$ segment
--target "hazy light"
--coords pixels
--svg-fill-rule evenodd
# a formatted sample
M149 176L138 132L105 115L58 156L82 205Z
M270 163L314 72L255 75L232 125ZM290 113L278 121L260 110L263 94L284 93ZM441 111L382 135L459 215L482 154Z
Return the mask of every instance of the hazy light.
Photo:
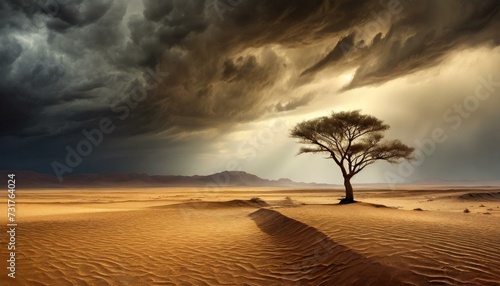
M349 73L341 75L341 77L340 77L343 84L347 84L351 82L354 77L354 73Z

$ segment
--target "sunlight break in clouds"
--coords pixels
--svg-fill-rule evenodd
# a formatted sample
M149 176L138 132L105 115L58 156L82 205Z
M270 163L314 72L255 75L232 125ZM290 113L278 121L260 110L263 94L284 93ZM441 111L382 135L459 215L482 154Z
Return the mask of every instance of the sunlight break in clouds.
M212 173L226 168L227 155L237 152L239 142L278 119L286 119L289 125L334 111L361 109L382 119L392 126L390 136L412 144L442 122L442 113L451 106L473 92L479 75L498 77L499 7L498 1L484 1L480 3L420 1L402 2L394 0L345 2L341 1L244 1L224 12L222 21L210 3L202 1L110 1L61 2L47 14L35 1L5 2L1 8L0 85L3 126L0 132L0 143L7 155L2 162L3 167L52 172L51 162L64 160L66 146L74 146L83 139L82 131L96 128L102 118L118 119L111 109L113 103L127 104L134 91L146 84L151 70L159 69L168 75L158 87L151 91L116 128L77 168L74 172L146 172L152 174L181 174ZM430 176L445 179L457 177L457 166L481 166L476 170L468 170L466 176L470 179L494 179L499 169L484 159L500 156L494 147L500 140L496 129L498 93L496 89L487 103L481 105L447 141L447 148L438 149L408 180L424 180ZM261 176L284 177L305 181L338 182L338 178L328 172L328 164L319 158L293 157L298 146L282 131L251 161L240 166ZM380 182L382 173L389 167L379 164L358 180ZM468 147L460 146L465 139Z

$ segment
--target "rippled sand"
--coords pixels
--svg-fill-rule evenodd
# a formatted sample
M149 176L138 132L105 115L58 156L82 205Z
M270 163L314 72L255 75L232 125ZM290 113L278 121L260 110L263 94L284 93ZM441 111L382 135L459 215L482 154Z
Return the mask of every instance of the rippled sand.
M355 204L346 206L337 205L333 206L309 206L301 208L287 209L280 209L281 213L288 217L298 219L303 223L313 226L336 242L368 258L400 270L408 270L412 274L407 277L419 277L424 278L425 283L418 283L413 285L433 284L438 285L500 285L500 231L499 226L500 221L497 217L485 216L473 216L462 213L441 213L413 211L404 211L386 208L379 208L369 205Z
M255 190L228 190L215 197L192 199L197 190L162 190L124 191L91 190L82 192L42 191L25 192L18 202L20 219L17 231L17 276L15 280L6 277L6 261L2 258L0 285L427 285L499 285L500 278L499 245L500 233L497 201L466 201L454 194L448 211L418 211L379 207L365 203L349 205L303 205L304 201L331 203L332 195L324 191L289 192L290 199L285 199L285 192L271 189ZM464 204L471 204L480 211L479 203L487 205L493 215L484 215L480 212L464 213L458 209ZM366 200L388 200L382 193L364 194ZM5 242L6 236L1 236L1 257L7 257ZM270 206L258 200L247 201L254 196L263 197ZM213 203L204 202L216 198L219 202ZM438 195L430 204L440 200ZM422 197L410 201L417 203Z

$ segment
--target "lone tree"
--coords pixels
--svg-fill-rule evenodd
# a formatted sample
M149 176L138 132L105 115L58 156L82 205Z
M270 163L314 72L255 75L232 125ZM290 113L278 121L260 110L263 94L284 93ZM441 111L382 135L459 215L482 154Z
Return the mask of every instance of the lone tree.
M334 112L329 116L322 117L302 122L296 125L291 131L291 137L299 139L299 143L306 144L306 146L301 148L298 154L307 153L324 153L328 154L327 159L332 158L339 167L344 178L344 184L346 192L346 197L339 202L342 204L350 203L354 202L353 188L350 181L352 177L360 172L367 166L378 160L383 160L393 163L398 163L403 159L413 159L412 154L415 149L403 144L400 140L382 141L384 136L383 132L389 129L390 127L374 116L361 114L360 111L350 111L348 112Z

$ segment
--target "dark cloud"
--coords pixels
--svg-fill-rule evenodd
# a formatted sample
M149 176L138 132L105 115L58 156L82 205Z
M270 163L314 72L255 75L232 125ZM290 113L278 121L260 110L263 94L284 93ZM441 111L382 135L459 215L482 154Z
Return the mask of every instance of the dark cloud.
M145 18L151 21L158 21L160 20L167 15L169 15L171 11L172 11L174 6L172 1L163 1L145 0L144 2L144 6L145 8L143 13Z
M55 8L53 17L47 23L47 28L62 32L68 28L77 27L82 27L94 23L107 13L111 6L112 0L108 0L104 1L100 0L87 0L85 1L67 1Z
M293 99L285 103L284 104L280 102L275 106L276 110L276 111L280 112L293 110L299 107L306 105L313 100L315 95L313 93L309 93L307 94L306 94L301 97Z
M14 39L10 37L5 37L0 39L0 64L2 67L2 72L7 72L10 68L11 64L21 55L22 51L22 46Z
M301 75L305 75L316 72L324 68L329 65L334 64L340 61L344 58L353 50L354 46L354 33L351 34L340 39L333 49L321 60L315 64L311 67L302 72Z
M0 134L3 136L12 136L19 135L20 130L23 130L31 126L32 122L31 115L37 113L40 109L23 99L14 97L17 95L15 91L4 86L0 86L0 103L2 110L0 113L0 119L2 123L0 126Z
M337 36L354 27L367 21L370 11L380 5L373 1L356 0L352 1L265 1L260 1L244 1L232 11L224 13L224 21L218 21L217 14L210 11L213 15L215 24L231 34L228 44L247 43L251 45L279 44L289 46L296 47Z
M336 47L320 61L304 72L304 74L324 68L328 65L332 67L353 67L357 69L352 81L345 89L349 89L367 85L381 84L390 80L436 65L448 55L454 51L470 47L485 45L497 46L500 41L500 37L497 28L500 24L500 3L496 1L483 1L478 6L471 3L459 1L451 1L444 3L439 3L432 1L421 1L414 3L401 5L401 12L392 14L386 10L382 10L370 16L374 22L370 25L353 29L359 36L363 36L370 29L374 27L383 28L386 24L389 28L385 34L377 33L367 46L363 38L358 37L357 42L347 41L352 35L339 41ZM346 56L338 55L342 50Z
M366 10L376 6L368 1L343 2L305 1L243 1L233 9L223 13L224 21L220 20L217 10L211 5L196 5L190 1L182 2L174 1L173 6L157 7L157 3L145 1L144 17L135 17L129 25L133 41L127 46L127 50L139 65L150 65L160 63L162 70L168 70L171 74L161 86L161 92L155 90L146 104L139 106L135 112L142 118L147 118L139 128L143 130L155 130L178 126L197 129L209 126L216 128L222 125L251 121L275 110L271 107L282 101L283 94L271 93L272 87L287 75L286 60L280 55L274 52L271 45L281 45L285 47L299 47L336 36L351 25L365 22ZM162 18L151 13L158 9L166 9ZM295 99L289 97L286 101L303 102L300 98Z
M158 88L148 94L148 98L135 109L134 116L124 122L124 128L138 132L158 132L179 125L194 129L199 122L199 128L249 121L281 109L268 108L288 101L293 108L298 103L304 102L304 98L285 98L270 91L291 72L283 55L274 52L273 47L300 49L316 43L333 41L334 46L320 61L302 67L302 74L313 76L329 66L341 69L357 67L356 76L347 88L380 83L433 65L450 52L474 38L477 45L494 39L492 26L498 22L498 2L484 2L480 5L455 2L448 4L438 4L430 1L400 4L357 0L353 1L243 1L228 11L217 11L211 3L199 1L143 1L144 11L130 11L126 22L124 17L127 7L120 1L73 1L61 4L46 11L34 2L10 3L5 6L13 13L3 20L2 34L8 35L0 53L0 60L8 67L17 58L17 72L6 75L21 83L26 93L23 97L36 97L42 112L44 105L55 110L54 104L76 105L86 99L98 102L94 115L102 111L103 102L112 102L120 97L126 102L130 94L110 95L112 90L129 85L136 79L147 77L146 68L154 69L158 66L171 74ZM374 34L367 44L363 38L373 22L389 27L387 32ZM29 21L38 14L42 14L45 26L29 28ZM27 43L19 44L16 34L26 40L34 35L38 37L29 49ZM391 5L398 8L396 14L383 17ZM46 130L64 130L55 125ZM378 18L385 19L386 23L380 24ZM86 109L91 108L92 104L86 104ZM81 86L95 87L86 89Z
M326 1L247 0L227 2L229 10L218 10L211 1L183 0L161 1L145 0L141 3L113 0L71 1L55 1L58 5L46 7L39 1L8 1L0 2L0 116L4 124L0 130L0 137L46 138L53 137L62 140L79 135L84 128L93 128L101 118L108 117L120 125L113 136L163 134L167 137L176 138L181 135L210 130L220 134L234 126L307 105L317 98L311 93L299 94L294 89L329 71L341 72L356 69L355 76L345 89L380 84L439 64L447 55L465 48L483 45L497 46L500 41L498 30L500 2L494 0L475 3L464 1L413 1L409 2L356 0ZM158 68L167 75L158 84L150 74ZM144 92L144 100L130 102L137 90ZM117 112L112 110L126 105L128 112ZM307 51L308 55L301 56L301 51ZM145 88L157 84L153 90ZM315 61L302 60L314 57Z

